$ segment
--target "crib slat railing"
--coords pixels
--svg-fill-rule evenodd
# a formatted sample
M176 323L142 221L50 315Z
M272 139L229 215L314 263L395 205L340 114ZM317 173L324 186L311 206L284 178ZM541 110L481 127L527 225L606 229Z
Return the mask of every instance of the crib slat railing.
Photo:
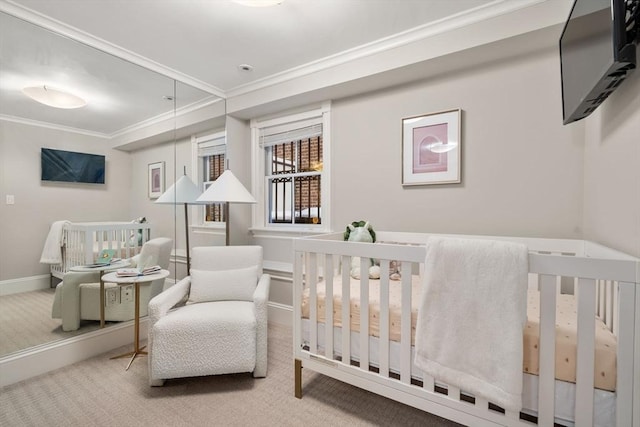
M613 334L617 336L618 328L618 316L617 312L618 308L618 282L611 280L598 279L597 282L596 305L596 315Z
M351 318L350 295L350 273L349 268L351 261L349 256L342 256L342 317L341 321L342 327L342 363L350 366L351 354Z
M333 317L333 270L333 257L330 255L325 255L324 260L324 272L329 272L325 276L325 329L325 356L333 361L334 355L334 347L333 326L334 322Z
M304 278L303 274L305 259L305 254L302 252L294 252L293 275L293 281L294 285L293 294L293 309L294 319L301 319L302 317L303 283ZM293 321L294 359L298 351L297 347L302 345L302 329L300 321Z
M618 336L620 323L617 321L618 315L618 306L619 308L618 301L619 296L618 287L618 283L614 282L611 286L611 291L613 302L612 306L613 308L611 315L611 324L610 328L616 336Z
M614 313L612 307L613 302L614 285L614 281L606 281L605 286L605 302L606 300L605 308L605 312L604 321L608 328L613 332L614 318Z
M96 248L99 254L99 252L104 248L105 234L109 232L105 230L106 231L99 232L93 231L86 234L91 234L91 245L87 246L92 248L94 247L94 243L96 243Z
M461 393L460 388L454 386L448 385L447 386L447 396L451 399L455 401L459 401L460 399L460 395Z
M66 272L70 268L71 258L73 255L73 248L72 250L74 244L73 239L74 239L72 230L66 229L64 231L64 243L63 254L64 254L62 266L62 273Z
M434 377L424 373L422 374L423 378L423 383L422 388L431 393L433 393L435 389L435 381Z
M64 271L66 271L72 266L75 249L77 246L77 233L72 230L66 229L65 232L66 233L65 238L65 259L63 260L65 269Z
M640 362L637 355L640 354L640 313L636 312L636 307L640 307L640 290L638 284L627 282L619 282L617 288L618 300L620 304L617 314L616 324L618 324L617 347L616 410L616 422L619 427L640 424L640 386L634 391L634 375L636 379L640 370ZM637 332L634 338L634 328ZM637 354L634 361L633 354Z
M575 421L577 426L588 426L593 425L594 382L595 340L595 325L594 321L595 311L595 280L579 278L576 291L577 301L577 345L576 388Z
M84 241L82 246L85 250L84 251L84 256L85 258L82 264L89 264L94 262L93 243L93 231L82 231Z
M379 322L379 329L380 333L379 346L380 374L386 377L389 377L390 367L389 359L390 351L389 338L390 340L389 329L389 275L386 273L389 272L390 264L390 260L380 260L380 267L381 274L380 283L380 299Z
M400 270L401 278L401 308L401 338L400 342L401 348L401 362L400 366L401 372L401 382L411 384L411 355L412 333L412 312L411 308L412 278L412 263L407 261L402 261Z
M369 371L369 273L370 259L362 257L360 260L360 333L360 368L365 371Z
M305 276L307 285L309 288L309 352L316 355L318 351L318 328L317 305L317 257L316 253L308 253L306 259Z
M69 265L69 269L70 268L77 265L82 265L88 263L93 262L93 260L87 262L81 249L84 243L86 232L78 230L74 230L73 235L74 245L72 251L72 255L70 258L72 265Z
M549 275L540 275L540 303L539 346L538 350L539 354L539 373L538 396L538 424L542 426L553 425L555 410L555 335L556 299L557 292L556 287L557 277Z

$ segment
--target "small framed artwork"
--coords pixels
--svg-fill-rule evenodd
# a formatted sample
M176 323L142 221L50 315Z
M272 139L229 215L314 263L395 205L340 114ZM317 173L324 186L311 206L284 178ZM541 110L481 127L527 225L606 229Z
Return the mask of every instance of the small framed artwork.
M164 162L156 162L148 165L148 195L150 199L156 199L164 193L165 189L165 173Z
M441 184L461 183L461 109L457 109L402 119L402 186Z

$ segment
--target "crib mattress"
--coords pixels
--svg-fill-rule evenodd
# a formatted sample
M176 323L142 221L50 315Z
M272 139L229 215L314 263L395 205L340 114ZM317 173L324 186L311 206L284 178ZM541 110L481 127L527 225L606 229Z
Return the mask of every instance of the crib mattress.
M121 259L129 258L135 255L140 252L141 247L126 246L122 242L112 241L114 242L105 241L101 244L98 242L94 242L93 247L94 260L98 256L102 249L112 249L116 250L115 258L123 258ZM120 249L118 249L118 245L120 245Z
M121 258L123 259L132 257L141 251L141 247L127 246L121 242L115 241L105 241L101 242L94 242L92 250L93 255L93 259L95 262L102 249L114 249L116 252L113 258ZM79 256L81 258L77 258L83 262L84 262L84 250L82 246L75 246L70 248L63 245L62 249L65 254L64 258L68 258L70 253L75 255L74 259Z
M555 380L555 421L560 425L574 426L574 410L576 402L576 385L570 382ZM594 412L593 427L609 427L615 425L616 403L616 396L615 392L594 389ZM522 408L521 412L536 416L538 409L538 376L523 372L523 381ZM400 357L400 343L392 341L390 345L389 367L391 372L399 375ZM369 341L370 365L379 367L379 338L370 336ZM360 342L359 333L351 330L351 358L359 362L360 348ZM342 328L334 327L334 354L342 355ZM318 324L318 352L324 355L325 347L325 335L324 324ZM411 352L411 378L422 381L422 373L413 363L415 353L412 347ZM308 345L309 335L309 319L302 319L302 332L304 345Z
M577 346L576 319L576 307L575 298L570 295L558 295L556 315L556 379L576 383L576 350ZM616 360L617 342L615 336L611 333L600 319L596 318L594 384L597 389L615 391L616 373ZM539 370L538 346L539 342L539 292L535 290L528 290L527 324L524 331L523 348L523 371L537 376ZM389 281L389 334L392 341L400 341L401 309L401 283L397 281ZM380 280L369 279L369 336L380 337L379 321ZM360 331L360 280L351 279L350 288L350 330ZM342 305L341 297L342 285L341 276L335 276L333 282L333 310L334 326L341 327ZM412 343L414 343L419 298L422 281L418 275L412 275L412 312L411 317ZM317 310L318 322L325 323L325 299L326 295L324 282L318 282L317 287ZM303 291L302 317L309 319L309 288Z

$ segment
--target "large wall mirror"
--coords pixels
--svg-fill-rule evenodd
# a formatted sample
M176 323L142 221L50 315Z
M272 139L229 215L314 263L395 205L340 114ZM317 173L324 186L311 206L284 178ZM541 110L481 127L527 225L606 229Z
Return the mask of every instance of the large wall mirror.
M129 221L144 216L152 227L152 237L168 237L174 240L174 254L185 248L183 211L180 206L155 205L148 191L148 170L150 164L163 164L163 188L168 188L185 171L193 171L190 139L193 135L224 130L224 101L208 92L113 55L8 13L0 12L0 215L0 358L97 330L100 322L84 320L77 331L63 332L59 319L52 319L51 313L56 279L49 285L49 266L39 262L51 224L62 219L74 222ZM42 148L104 155L106 160L105 184L42 182L40 158ZM25 96L22 89L27 86L70 90L87 102L83 108L61 109L40 104ZM171 279L181 278L186 271L176 256L172 256ZM107 322L105 327L109 328L118 323Z

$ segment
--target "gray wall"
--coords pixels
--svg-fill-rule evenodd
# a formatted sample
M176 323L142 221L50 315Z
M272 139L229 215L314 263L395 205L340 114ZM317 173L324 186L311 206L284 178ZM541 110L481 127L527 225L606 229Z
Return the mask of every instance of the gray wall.
M582 204L583 148L579 133L562 126L557 51L547 51L532 57L491 64L403 87L339 101L333 104L333 177L332 200L334 229L340 229L353 220L367 219L379 230L410 231L571 238L581 238ZM401 118L446 110L462 108L462 184L408 187L401 186Z
M49 266L38 263L51 223L57 220L84 221L128 221L134 218L130 210L131 161L128 154L110 149L107 140L90 136L3 121L0 121L0 183L2 198L0 203L0 281L49 273ZM41 182L40 177L40 147L60 149L106 155L106 181L105 185L71 183ZM5 199L6 194L15 195L15 205L6 205Z
M625 81L585 122L584 227L584 237L604 244L640 258L640 70L635 70Z

